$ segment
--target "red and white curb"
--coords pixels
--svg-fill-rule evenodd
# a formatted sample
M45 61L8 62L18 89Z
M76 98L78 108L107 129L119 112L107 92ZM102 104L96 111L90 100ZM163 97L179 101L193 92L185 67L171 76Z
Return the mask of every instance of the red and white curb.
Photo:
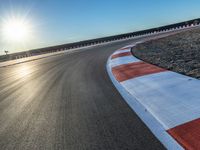
M131 45L118 50L109 57L107 64L107 70L110 77L112 81L118 90L125 100L129 105L145 123L159 140L164 144L167 149L177 150L178 149L200 149L200 84L200 80L195 79L190 77L166 70L142 61L134 57L131 53L131 48L135 45Z

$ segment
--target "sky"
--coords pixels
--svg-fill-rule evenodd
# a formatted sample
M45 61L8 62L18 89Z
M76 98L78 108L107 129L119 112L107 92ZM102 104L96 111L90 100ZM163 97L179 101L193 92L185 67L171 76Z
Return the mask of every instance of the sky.
M21 18L29 24L30 31L28 36L20 42L14 42L5 37L4 32L0 32L0 54L3 54L6 49L11 53L21 51L43 47L61 44L95 38L113 35L130 32L151 28L196 18L200 17L200 0L124 0L0 0L0 31L4 31L3 30L5 22L14 18ZM16 36L21 32L19 31L13 31Z

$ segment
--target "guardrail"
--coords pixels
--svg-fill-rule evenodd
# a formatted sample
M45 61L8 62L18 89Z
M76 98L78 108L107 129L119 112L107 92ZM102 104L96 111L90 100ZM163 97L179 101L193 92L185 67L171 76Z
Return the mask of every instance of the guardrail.
M195 19L183 22L173 24L159 27L145 30L139 31L123 34L112 36L100 38L89 40L82 41L78 42L65 44L61 45L54 46L43 48L30 50L28 51L22 52L6 55L0 56L0 62L3 61L11 60L16 59L33 56L43 54L61 51L77 48L95 45L119 40L128 39L140 36L145 36L159 33L168 32L176 30L180 30L192 27L199 26L200 24L200 18L196 19Z

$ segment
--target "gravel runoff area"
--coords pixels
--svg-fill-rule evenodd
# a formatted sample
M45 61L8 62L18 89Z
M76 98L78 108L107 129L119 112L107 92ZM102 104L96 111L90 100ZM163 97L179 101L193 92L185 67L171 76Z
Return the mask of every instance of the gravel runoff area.
M186 31L173 35L163 38L146 42L141 44L139 44L134 48L132 49L132 53L137 57L149 63L154 64L163 68L183 74L189 76L199 79L200 79L200 28L195 28L188 31Z

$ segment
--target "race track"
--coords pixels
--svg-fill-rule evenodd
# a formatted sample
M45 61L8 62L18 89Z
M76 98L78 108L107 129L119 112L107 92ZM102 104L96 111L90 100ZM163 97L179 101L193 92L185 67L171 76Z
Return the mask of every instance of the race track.
M107 150L144 149L148 150L165 149L160 143L126 103L115 88L109 78L106 71L106 62L109 56L116 50L134 41L129 40L88 48L74 53L55 56L6 67L0 68L0 149L5 150Z

